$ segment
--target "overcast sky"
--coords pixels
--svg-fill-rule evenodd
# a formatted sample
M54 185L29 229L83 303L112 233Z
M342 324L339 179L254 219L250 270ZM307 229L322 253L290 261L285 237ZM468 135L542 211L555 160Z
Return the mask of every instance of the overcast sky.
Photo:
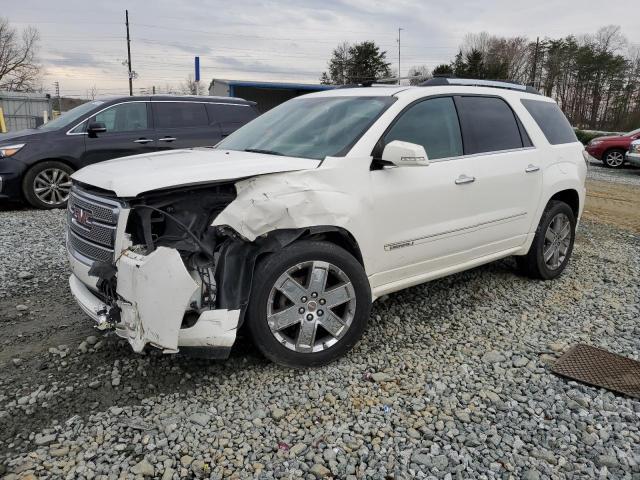
M465 33L487 31L493 34L552 37L595 32L600 26L618 24L633 46L640 47L640 8L638 0L610 0L606 2L585 0L454 0L306 0L260 1L150 0L144 1L30 0L4 1L0 13L20 28L29 25L37 27L41 34L40 59L45 69L44 86L52 91L53 81L59 81L62 95L84 96L94 85L100 94L125 94L128 90L126 67L121 64L126 58L124 11L129 8L132 40L132 66L139 76L133 89L179 85L193 70L193 56L200 55L202 80L207 86L212 78L289 81L316 83L334 47L340 42L374 40L386 51L393 67L397 69L397 29L402 26L402 75L413 65L433 66L451 61Z

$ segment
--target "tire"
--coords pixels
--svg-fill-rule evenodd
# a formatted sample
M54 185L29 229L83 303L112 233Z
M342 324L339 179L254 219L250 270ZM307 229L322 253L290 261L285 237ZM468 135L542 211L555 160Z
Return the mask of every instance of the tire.
M70 176L74 170L64 163L57 161L45 161L37 164L27 171L22 181L23 194L25 198L33 207L41 209L47 209L64 208L66 205L71 186ZM39 190L44 188L48 188L48 190Z
M615 169L623 167L625 162L625 151L621 149L611 149L606 151L603 155L602 160L606 167Z
M341 357L355 345L366 329L371 307L371 290L365 271L358 261L342 248L327 242L304 240L292 244L260 261L256 267L247 313L247 327L256 346L266 358L281 365L294 368L313 367L325 365Z
M561 275L568 263L573 249L575 234L576 220L572 209L565 202L551 200L543 213L535 234L532 244L527 254L516 258L519 269L526 275L530 277L545 280L551 280ZM568 228L568 237L563 237L562 231L558 232L560 224ZM555 253L557 249L557 258L555 254L546 262L545 258L545 252L551 251Z

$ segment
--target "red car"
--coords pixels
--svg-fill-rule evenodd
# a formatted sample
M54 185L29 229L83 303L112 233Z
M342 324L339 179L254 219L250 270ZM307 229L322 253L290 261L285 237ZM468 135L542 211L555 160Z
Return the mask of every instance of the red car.
M640 128L622 135L597 137L589 142L586 147L586 151L593 157L603 162L608 168L621 168L625 161L625 155L629 148L632 141L640 138Z

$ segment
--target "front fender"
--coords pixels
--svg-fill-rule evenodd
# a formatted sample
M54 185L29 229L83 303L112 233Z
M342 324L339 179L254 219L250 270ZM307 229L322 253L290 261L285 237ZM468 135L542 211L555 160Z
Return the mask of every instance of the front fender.
M237 182L237 198L220 213L213 222L213 226L228 226L248 241L253 241L259 237L275 230L296 229L319 226L333 226L345 230L355 238L361 249L366 268L366 262L368 246L366 241L370 236L368 220L372 212L370 198L365 183L366 179L354 178L355 173L349 169L326 168L312 171L301 171L266 175Z

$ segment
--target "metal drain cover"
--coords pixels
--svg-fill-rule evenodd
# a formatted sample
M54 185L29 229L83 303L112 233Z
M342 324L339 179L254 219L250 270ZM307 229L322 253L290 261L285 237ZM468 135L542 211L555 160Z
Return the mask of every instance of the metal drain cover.
M583 344L577 344L571 348L555 362L550 370L555 374L593 386L600 387L640 399L640 362L591 346Z

